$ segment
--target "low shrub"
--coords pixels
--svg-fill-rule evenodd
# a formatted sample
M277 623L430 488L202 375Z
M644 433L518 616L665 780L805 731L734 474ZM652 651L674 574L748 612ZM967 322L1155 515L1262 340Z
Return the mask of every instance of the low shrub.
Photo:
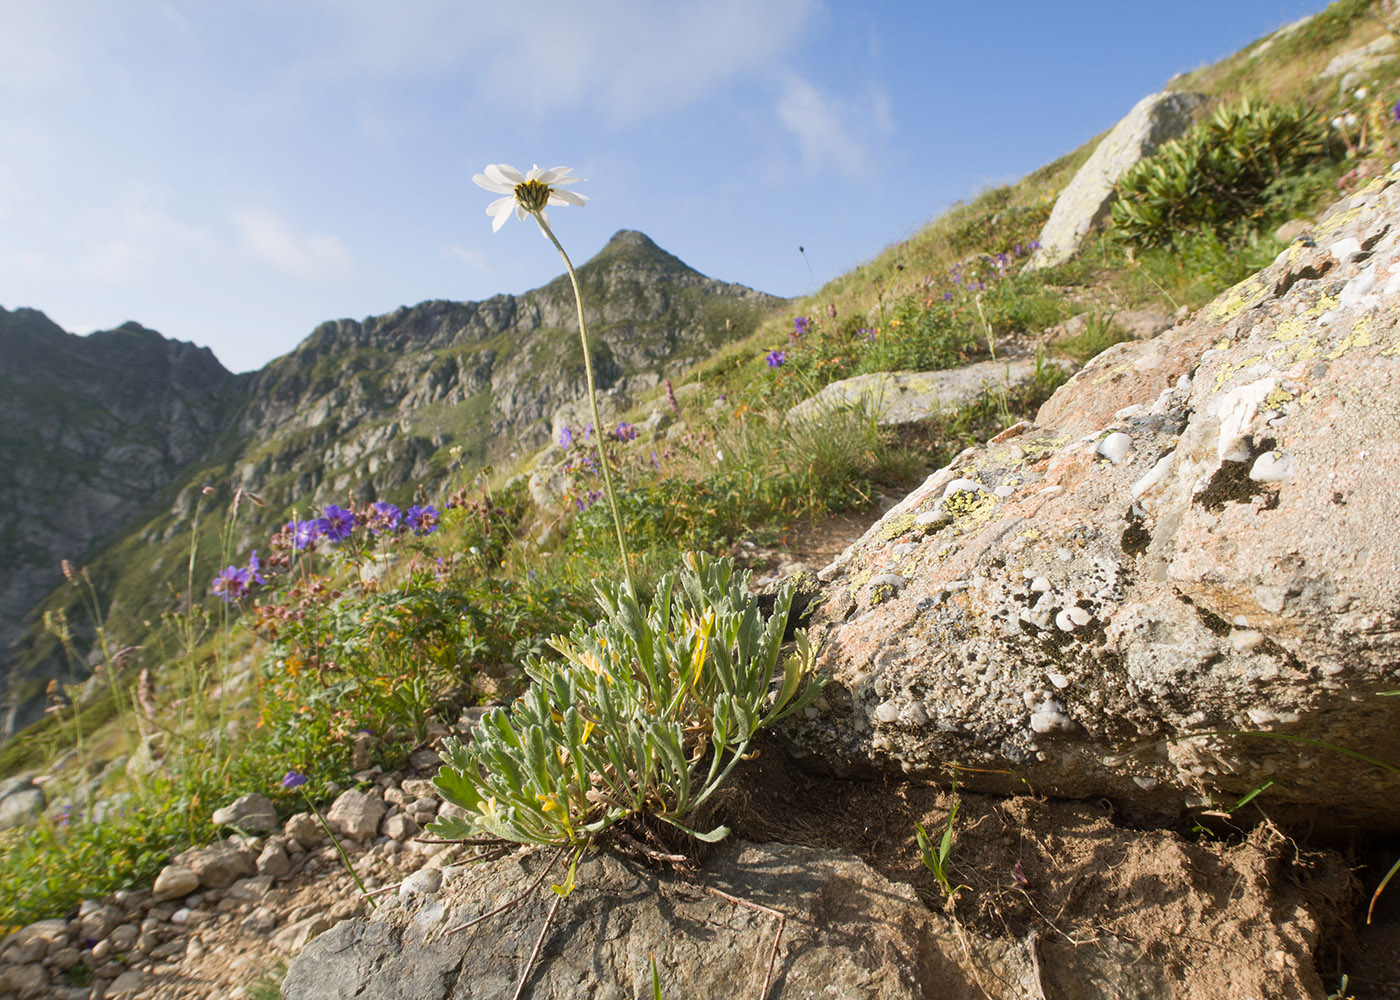
M1244 220L1262 218L1283 186L1296 184L1295 176L1306 173L1312 166L1341 152L1314 111L1301 106L1255 105L1246 99L1235 105L1222 105L1209 120L1195 125L1183 138L1168 141L1154 154L1125 171L1118 183L1118 196L1112 207L1113 229L1126 241L1141 248L1170 244L1179 233L1204 226L1222 231Z

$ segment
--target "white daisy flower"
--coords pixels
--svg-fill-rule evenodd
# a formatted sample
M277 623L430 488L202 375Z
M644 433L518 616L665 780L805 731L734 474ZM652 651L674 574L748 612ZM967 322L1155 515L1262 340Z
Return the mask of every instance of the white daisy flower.
M509 164L492 164L484 167L484 172L473 176L474 183L491 192L507 195L490 203L485 212L493 217L493 232L498 231L513 210L521 220L534 216L544 225L549 224L545 205L567 205L584 206L588 199L584 196L559 186L577 183L581 178L568 176L571 168L562 166L543 170L536 165L525 175Z

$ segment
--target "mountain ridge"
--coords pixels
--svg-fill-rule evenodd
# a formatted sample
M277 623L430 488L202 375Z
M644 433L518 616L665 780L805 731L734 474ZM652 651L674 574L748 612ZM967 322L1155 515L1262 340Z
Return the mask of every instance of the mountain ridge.
M85 336L68 333L36 309L0 310L1 383L14 401L25 378L36 385L30 409L0 410L8 427L72 425L107 464L94 467L95 481L68 482L63 468L91 465L92 455L67 452L48 465L27 457L24 434L0 435L0 498L10 509L0 517L0 563L12 572L0 591L0 739L7 738L42 712L44 683L60 674L61 652L39 624L42 612L74 603L74 592L62 586L59 560L92 561L112 594L112 608L137 621L158 616L146 602L186 572L174 549L186 546L202 496L227 505L237 489L256 493L268 506L240 516L237 544L253 540L299 505L358 499L401 498L412 484L433 484L451 464L467 469L513 461L547 443L553 411L584 396L582 353L567 274L535 290L476 301L429 300L359 320L344 318L319 323L296 347L254 372L233 374L208 349L168 338L135 322ZM762 314L784 300L700 274L638 231L621 230L579 270L599 381L619 413L636 394L704 358L723 342L751 334ZM131 478L132 445L146 448L138 495L111 497L96 485ZM201 526L201 561L210 563L220 546L215 518ZM67 490L66 531L45 531L44 521ZM83 514L91 502L107 512L94 521ZM142 432L144 414L167 414ZM168 392L151 380L163 372Z

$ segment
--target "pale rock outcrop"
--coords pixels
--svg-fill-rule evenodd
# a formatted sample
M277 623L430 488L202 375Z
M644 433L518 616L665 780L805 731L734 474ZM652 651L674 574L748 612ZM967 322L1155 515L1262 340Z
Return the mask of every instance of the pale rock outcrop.
M1394 529L1400 446L1400 174L1394 171L1334 208L1316 228L1316 246L1295 242L1267 269L1223 294L1188 322L1154 339L1117 345L1093 360L1043 406L1033 424L1021 424L934 474L820 575L831 585L815 617L821 672L834 681L807 717L788 728L792 747L814 766L843 771L943 774L957 767L960 786L1074 797L1106 797L1151 814L1226 803L1272 781L1265 800L1271 809L1315 810L1328 820L1400 828L1394 774L1300 739L1320 741L1388 760L1400 759L1400 702L1382 695L1400 682L1400 537Z
M1073 256L1085 235L1107 216L1115 194L1114 186L1124 171L1156 150L1158 146L1184 133L1191 123L1191 114L1205 99L1204 95L1187 92L1161 92L1144 97L1109 133L1059 196L1040 236L1040 245L1026 265L1029 270L1058 265Z
M868 407L877 422L885 427L916 424L970 405L990 393L1018 388L1034 381L1043 366L1072 367L1064 361L1019 357L994 361L979 362L952 369L927 372L885 372L860 375L828 384L812 397L792 407L787 414L790 420L818 419L823 413L840 408L858 406Z
M268 798L260 794L255 793L242 796L229 805L215 811L212 816L212 822L217 826L231 826L248 833L267 833L278 828L279 824L275 806Z
M383 797L372 792L363 792L357 789L350 789L340 794L325 815L327 825L338 834L359 841L371 839L377 834L380 821L388 808Z
M962 948L947 919L928 910L909 887L889 882L857 859L814 849L737 843L724 846L708 866L706 884L788 914L775 974L785 995L883 999L925 997L932 988L948 999L981 997L971 973L962 967ZM649 956L654 954L665 996L711 997L758 994L776 930L773 917L692 888L664 885L654 876L602 853L580 864L577 889L556 914L544 955L530 978L530 996L543 1000L583 996L649 996ZM547 891L499 914L469 933L446 934L447 929L481 914L526 886L547 857L538 854L468 867L446 884L441 894L419 892L383 902L371 918L344 921L311 942L292 965L282 988L287 1000L316 1000L353 996L368 1000L412 996L421 1000L510 996L552 896ZM967 938L982 960L1004 979L1033 982L1032 958L1021 948Z

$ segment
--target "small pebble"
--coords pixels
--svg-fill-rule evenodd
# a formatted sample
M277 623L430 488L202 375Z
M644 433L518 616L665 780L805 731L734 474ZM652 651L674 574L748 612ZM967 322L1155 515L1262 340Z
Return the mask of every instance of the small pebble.
M1126 457L1132 447L1132 441L1130 436L1123 432L1113 432L1106 437L1097 445L1097 453L1115 465L1120 464Z

